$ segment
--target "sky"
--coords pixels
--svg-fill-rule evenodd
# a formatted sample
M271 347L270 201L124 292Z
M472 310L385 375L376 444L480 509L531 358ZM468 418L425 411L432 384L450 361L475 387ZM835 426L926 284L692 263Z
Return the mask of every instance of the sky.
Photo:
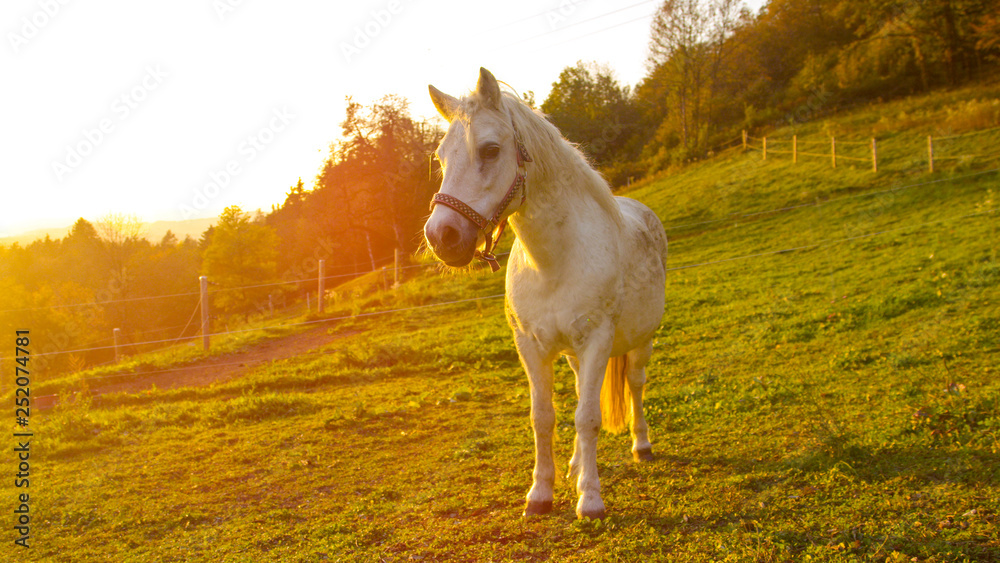
M405 97L415 118L437 119L426 90L428 83L457 96L473 89L481 65L519 92L533 91L541 104L562 69L582 60L608 64L622 84L635 85L644 76L650 23L660 0L507 0L500 2L405 0L308 1L304 0L176 0L172 2L140 2L121 0L5 0L0 8L2 90L4 134L0 138L0 238L32 229L66 227L82 216L92 222L110 213L131 214L146 222L217 216L227 205L268 212L301 177L308 190L340 132L347 96L366 104L390 93ZM764 0L748 2L755 11Z

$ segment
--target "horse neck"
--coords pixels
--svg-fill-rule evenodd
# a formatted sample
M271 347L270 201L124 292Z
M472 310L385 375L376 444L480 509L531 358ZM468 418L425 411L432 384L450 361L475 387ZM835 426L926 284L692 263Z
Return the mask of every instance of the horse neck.
M607 205L602 205L587 186L592 182L604 182L581 157L569 158L565 165L552 168L542 166L528 170L527 185L527 197L522 207L510 217L509 222L531 263L541 270L558 272L577 264L595 251L591 244L592 239L601 237L604 229L614 229L621 218L613 216Z

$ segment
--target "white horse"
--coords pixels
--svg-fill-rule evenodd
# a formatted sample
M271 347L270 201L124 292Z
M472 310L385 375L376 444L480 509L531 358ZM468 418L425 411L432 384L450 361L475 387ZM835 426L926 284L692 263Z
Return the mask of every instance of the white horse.
M634 460L653 460L642 404L646 364L652 352L652 340L664 313L666 238L662 223L650 209L635 200L613 196L606 182L552 124L508 92L502 92L491 72L481 68L476 91L460 100L429 86L431 99L450 126L437 151L444 173L441 189L431 203L432 212L424 228L430 249L449 266L465 266L476 256L499 268L491 250L507 218L516 237L506 271L506 311L520 358L529 378L535 449L533 484L528 494L524 515L542 514L551 511L555 474L554 450L553 362L563 354L576 375L578 405L575 414L576 438L568 475L576 477L578 517L602 518L605 514L596 462L598 432L601 427L619 433L630 423Z

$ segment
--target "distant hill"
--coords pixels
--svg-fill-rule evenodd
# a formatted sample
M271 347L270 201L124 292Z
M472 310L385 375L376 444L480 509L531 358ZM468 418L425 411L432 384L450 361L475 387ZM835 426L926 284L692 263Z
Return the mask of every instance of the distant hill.
M204 231L218 220L215 216L211 218L202 218L179 221L156 221L145 225L146 238L152 242L159 242L169 229L180 241L189 235L195 239L199 239ZM7 237L0 237L0 245L10 245L16 242L24 246L36 240L41 240L48 236L53 239L61 239L69 233L71 226L63 227L37 229Z
M199 239L206 229L213 225L218 221L218 217L212 217L179 221L159 221L151 223L147 226L148 232L146 238L154 242L158 242L166 233L169 230L174 233L178 240L182 240L189 235L196 240Z

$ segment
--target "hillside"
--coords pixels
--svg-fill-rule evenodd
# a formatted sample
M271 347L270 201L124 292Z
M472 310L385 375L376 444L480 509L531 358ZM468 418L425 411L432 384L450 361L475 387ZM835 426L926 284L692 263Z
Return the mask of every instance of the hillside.
M556 507L548 517L521 519L520 512L531 477L532 449L526 384L502 313L503 276L414 266L400 288L386 291L377 279L344 292L327 315L282 319L275 338L326 324L328 340L309 351L247 369L245 375L214 385L77 399L31 418L39 455L32 461L34 557L49 561L160 560L264 561L483 560L547 561L670 560L685 561L999 561L996 497L1000 497L1000 382L997 377L1000 324L996 155L1000 131L975 125L996 92L970 90L917 98L768 132L769 156L758 139L636 186L627 194L649 204L665 222L670 240L667 309L650 366L646 405L657 461L633 465L627 436L601 435L598 460L609 517L602 522L575 522L575 493L567 479L557 480ZM575 400L571 371L561 362L557 368L557 459L564 468L572 447ZM37 381L40 388L65 394L94 385L114 369L104 368L57 382ZM922 159L929 135L942 137L933 174ZM236 361L260 344L249 340L222 347ZM879 172L864 160L871 135L879 137ZM832 133L843 150L837 169L823 152ZM792 136L817 155L791 162ZM126 371L143 362L163 367L153 357L132 359ZM0 497L13 497L12 482L3 482Z

